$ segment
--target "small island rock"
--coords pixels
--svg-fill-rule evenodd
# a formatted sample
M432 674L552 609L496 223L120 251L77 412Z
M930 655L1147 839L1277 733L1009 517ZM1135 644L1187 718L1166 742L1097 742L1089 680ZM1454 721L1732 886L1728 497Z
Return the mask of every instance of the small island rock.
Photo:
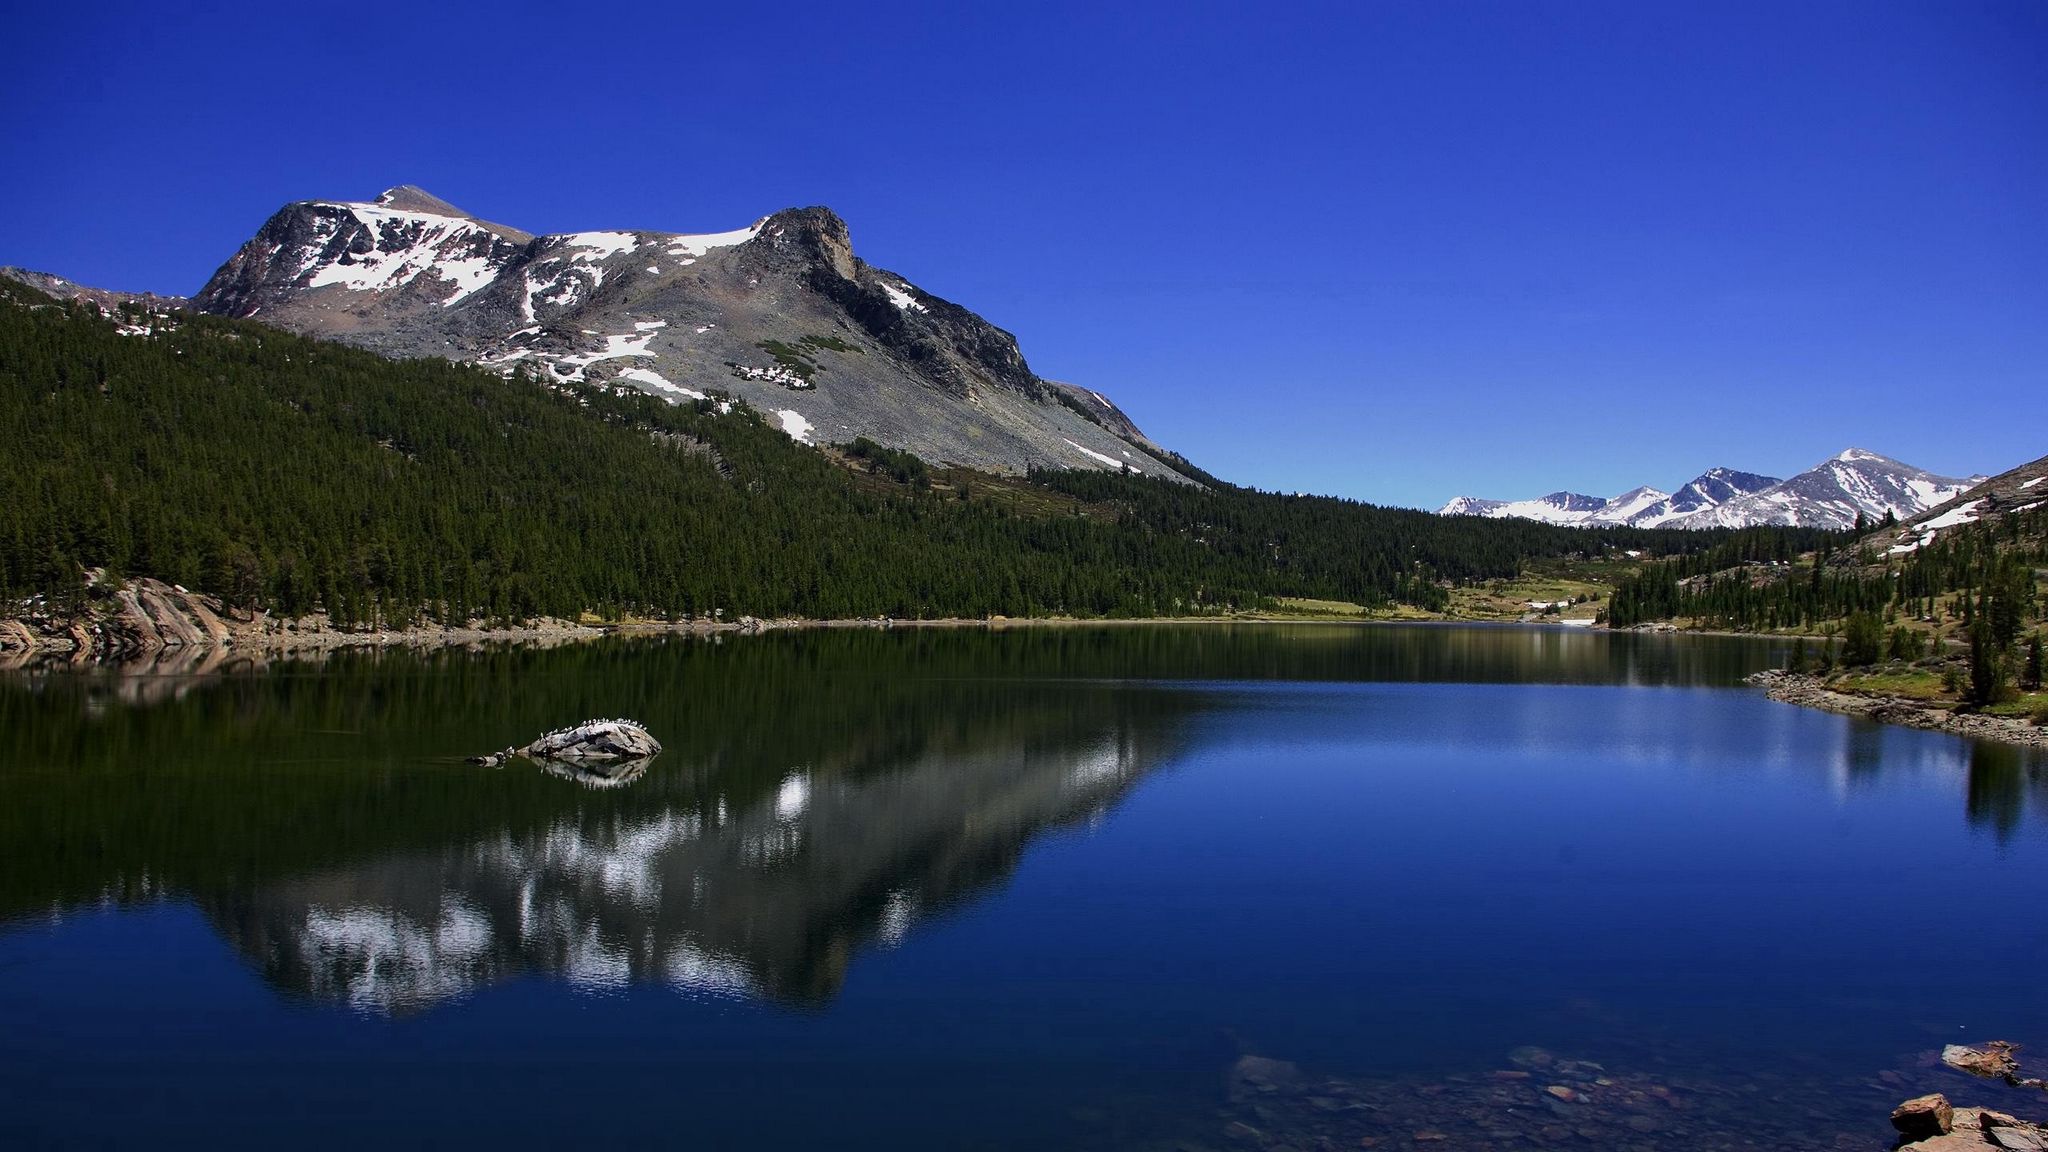
M496 767L515 755L542 761L585 761L646 760L663 750L658 741L639 723L624 719L594 720L550 732L524 747L473 758L471 762Z

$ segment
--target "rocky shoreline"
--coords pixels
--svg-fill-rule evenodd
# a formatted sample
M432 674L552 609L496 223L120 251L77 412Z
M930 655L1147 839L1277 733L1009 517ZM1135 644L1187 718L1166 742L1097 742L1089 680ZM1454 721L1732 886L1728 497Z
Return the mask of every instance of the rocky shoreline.
M101 666L141 670L182 670L187 666L214 666L232 660L316 656L344 649L477 647L491 644L552 645L616 636L751 634L802 629L977 628L1140 626L1156 624L1286 623L1336 625L1438 622L1390 619L1327 619L1255 612L1161 618L1006 617L908 619L885 617L839 619L719 617L593 624L543 618L516 627L497 627L475 620L464 626L420 625L405 628L337 629L319 612L295 618L226 610L217 599L149 578L136 578L115 586L92 583L92 608L84 613L47 613L0 619L0 670L30 666Z
M1776 701L1889 723L2048 750L2048 728L2037 727L2025 719L1954 711L1944 706L1910 698L1853 694L1833 690L1821 676L1768 669L1748 677L1750 683L1763 687L1768 697Z
M1646 1152L1693 1152L1763 1148L1828 1152L1891 1147L1943 1152L1974 1150L2048 1152L2048 1129L1992 1107L1953 1106L1936 1090L1892 1107L1904 1092L1934 1088L1963 1089L1958 1072L2022 1090L2000 1106L2030 1111L2034 1081L2019 1077L2009 1058L2017 1046L1994 1043L1984 1051L1956 1046L1904 1056L1896 1067L1860 1073L1824 1066L1793 1071L1761 1067L1732 1075L1687 1075L1650 1065L1628 1068L1523 1046L1488 1069L1438 1077L1350 1077L1315 1074L1290 1061L1254 1054L1241 1056L1227 1073L1224 1101L1202 1126L1158 1147L1176 1152L1324 1152L1339 1149L1377 1149L1381 1152L1532 1152L1578 1148ZM1981 1060L2006 1060L1994 1070Z
M32 613L0 620L0 668L46 665L135 667L213 665L235 658L268 658L367 647L449 647L501 642L552 643L595 638L606 630L561 621L539 620L517 628L428 626L403 629L348 630L334 627L320 614L287 620L261 612L234 612L213 598L153 579L138 578L113 586L92 584L89 611Z

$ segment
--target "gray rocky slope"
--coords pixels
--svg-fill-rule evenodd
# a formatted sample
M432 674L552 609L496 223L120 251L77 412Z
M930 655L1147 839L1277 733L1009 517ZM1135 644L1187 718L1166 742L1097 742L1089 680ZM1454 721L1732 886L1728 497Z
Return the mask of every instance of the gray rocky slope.
M845 442L861 435L934 461L1010 472L1028 467L1126 468L1179 479L1158 448L1110 401L1095 391L1042 379L1031 370L1011 333L854 255L846 224L827 208L788 209L731 232L697 235L644 231L604 231L541 236L477 219L415 188L401 185L371 202L307 201L281 208L191 299L197 311L241 317L399 357L437 355L550 380L631 388L683 402L716 390L740 398L806 442Z

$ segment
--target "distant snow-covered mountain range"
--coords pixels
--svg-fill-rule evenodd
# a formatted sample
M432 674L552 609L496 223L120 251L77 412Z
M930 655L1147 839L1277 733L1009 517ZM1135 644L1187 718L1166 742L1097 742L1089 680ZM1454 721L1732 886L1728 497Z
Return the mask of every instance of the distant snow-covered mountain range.
M1852 447L1794 477L1783 479L1724 468L1712 468L1670 494L1645 485L1609 499L1562 491L1536 498L1510 501L1459 496L1439 509L1439 514L1531 519L1565 525L1701 528L1777 525L1838 529L1854 528L1859 515L1873 523L1889 514L1903 521L1947 502L1985 478L1946 478L1873 452Z

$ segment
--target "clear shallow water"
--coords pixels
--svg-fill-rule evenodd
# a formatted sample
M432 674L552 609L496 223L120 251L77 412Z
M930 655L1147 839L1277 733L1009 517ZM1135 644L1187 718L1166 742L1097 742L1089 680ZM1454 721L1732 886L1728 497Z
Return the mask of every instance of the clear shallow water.
M1313 1147L1442 1131L1437 1147L1885 1147L1890 1104L1933 1088L2026 1113L2029 1102L1918 1064L1940 1042L2001 1037L2048 1045L2048 763L2036 755L1776 705L1739 682L1775 656L1766 642L1514 628L1196 627L816 634L421 657L399 654L197 675L0 677L0 1138L40 1145L646 1141L765 1147ZM668 748L643 776L615 788L460 760L593 714L643 718ZM1262 1091L1231 1069L1247 1053L1295 1063L1305 1087ZM1568 1075L1529 1047L1604 1065L1603 1087ZM1546 1107L1537 1088L1577 1083L1584 1101ZM1798 1118L1796 1137L1756 1123L1758 1114Z

